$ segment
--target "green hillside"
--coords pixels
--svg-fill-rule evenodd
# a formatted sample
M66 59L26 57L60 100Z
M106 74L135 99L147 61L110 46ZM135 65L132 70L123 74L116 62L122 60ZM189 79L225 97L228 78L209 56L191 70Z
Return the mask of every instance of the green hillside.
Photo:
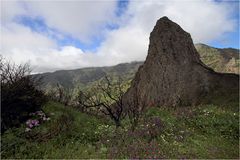
M133 78L139 66L142 65L142 62L134 62L130 63L124 63L109 67L95 67L85 68L73 70L62 70L51 73L45 73L34 76L39 76L43 77L43 83L42 85L44 89L46 89L50 87L55 87L58 82L61 85L66 88L72 88L79 87L83 88L99 80L108 75L115 76L121 76L124 80L129 80Z
M83 113L79 112L76 108L66 107L58 103L50 102L43 107L43 111L52 118L29 132L25 132L25 123L19 128L10 129L2 135L1 142L1 157L4 159L74 159L100 158L121 159L129 158L133 159L140 158L147 158L151 159L155 158L200 159L208 159L212 158L223 159L239 159L239 143L238 139L239 133L239 127L238 106L229 106L225 107L209 105L194 107L167 108L161 107L162 108L155 107L148 110L140 121L138 127L132 132L129 121L125 119L122 127L116 130L114 124L110 120L99 117L99 118Z
M57 82L61 85L66 88L75 88L77 87L84 88L91 85L93 83L100 80L107 75L110 76L115 76L115 77L119 76L123 78L123 79L127 81L132 79L137 71L139 67L144 62L133 62L129 63L125 63L119 64L115 66L105 67L94 67L86 68L71 70L61 70L50 73L44 73L35 76L42 76L44 80L42 86L45 90L56 86ZM230 48L224 49L220 49L211 47L204 44L195 44L196 48L200 55L202 61L208 66L214 69L215 71L219 72L234 73L239 74L239 66L240 62L239 57L239 50Z
M239 74L239 66L240 62L239 57L239 50L231 48L220 49L211 47L204 44L196 44L195 46L200 55L201 59L205 64L211 68L212 68L217 72L234 73Z

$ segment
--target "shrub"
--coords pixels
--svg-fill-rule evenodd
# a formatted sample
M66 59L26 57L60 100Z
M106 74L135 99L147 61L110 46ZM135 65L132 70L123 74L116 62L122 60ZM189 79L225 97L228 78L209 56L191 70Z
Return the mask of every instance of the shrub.
M32 78L33 77L29 75L30 73L29 65L25 64L26 65L19 65L11 64L10 62L6 62L3 58L0 58L1 81L1 131L2 133L8 129L8 128L15 127L19 126L21 123L26 121L29 116L29 113L39 110L45 101L45 97L42 91L38 90L37 87L40 81Z

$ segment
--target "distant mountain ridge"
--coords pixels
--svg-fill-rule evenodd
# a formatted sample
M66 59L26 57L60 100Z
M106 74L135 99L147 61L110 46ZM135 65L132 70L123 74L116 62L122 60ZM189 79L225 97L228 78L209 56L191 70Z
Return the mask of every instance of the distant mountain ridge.
M205 64L213 69L217 72L228 73L234 73L239 74L239 66L240 62L239 57L239 51L238 49L230 48L225 48L221 49L212 47L204 44L202 44L198 43L200 44L195 44L195 46L197 50L200 55L201 59Z
M101 79L107 75L112 76L121 76L125 80L132 80L139 67L144 63L142 61L140 62L122 63L114 66L106 67L92 67L70 70L61 70L53 72L44 73L35 75L36 76L43 76L43 81L42 88L45 89L55 87L57 83L67 88L73 88L77 87L84 88ZM200 55L202 61L208 66L218 72L234 73L239 74L239 66L240 62L239 59L239 49L228 48L222 49L216 48L203 44L194 44L197 50Z
M66 88L72 88L77 87L84 88L99 80L108 75L109 76L120 76L125 80L131 80L134 76L139 67L139 66L143 64L143 62L133 62L129 63L122 63L114 66L106 67L91 67L72 70L61 70L50 73L51 72L34 75L43 77L43 82L42 87L45 89L51 87L55 87L57 83L61 85Z

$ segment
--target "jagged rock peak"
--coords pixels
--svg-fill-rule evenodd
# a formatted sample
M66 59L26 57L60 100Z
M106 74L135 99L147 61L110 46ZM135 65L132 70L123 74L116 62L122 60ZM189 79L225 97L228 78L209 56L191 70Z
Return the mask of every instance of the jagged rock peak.
M156 57L155 56L154 54L159 54L164 55L168 54L167 56L168 60L172 60L177 61L180 63L194 62L201 63L199 55L196 50L193 44L193 42L189 33L185 32L179 25L174 22L170 20L166 17L166 16L159 19L150 35L150 39L149 54L153 54L152 56ZM161 59L159 60L163 59L165 58L159 58Z

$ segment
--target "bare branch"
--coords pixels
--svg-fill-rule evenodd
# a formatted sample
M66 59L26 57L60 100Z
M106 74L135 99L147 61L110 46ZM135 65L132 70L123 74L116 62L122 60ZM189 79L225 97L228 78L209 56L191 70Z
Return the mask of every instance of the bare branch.
M121 79L119 78L116 83L113 83L113 80L106 76L102 83L97 84L90 92L85 92L79 91L78 96L78 102L81 107L88 108L95 108L99 111L108 116L114 121L117 127L121 126L120 125L120 122L123 117L123 106L122 97L124 93L122 87L123 87Z

